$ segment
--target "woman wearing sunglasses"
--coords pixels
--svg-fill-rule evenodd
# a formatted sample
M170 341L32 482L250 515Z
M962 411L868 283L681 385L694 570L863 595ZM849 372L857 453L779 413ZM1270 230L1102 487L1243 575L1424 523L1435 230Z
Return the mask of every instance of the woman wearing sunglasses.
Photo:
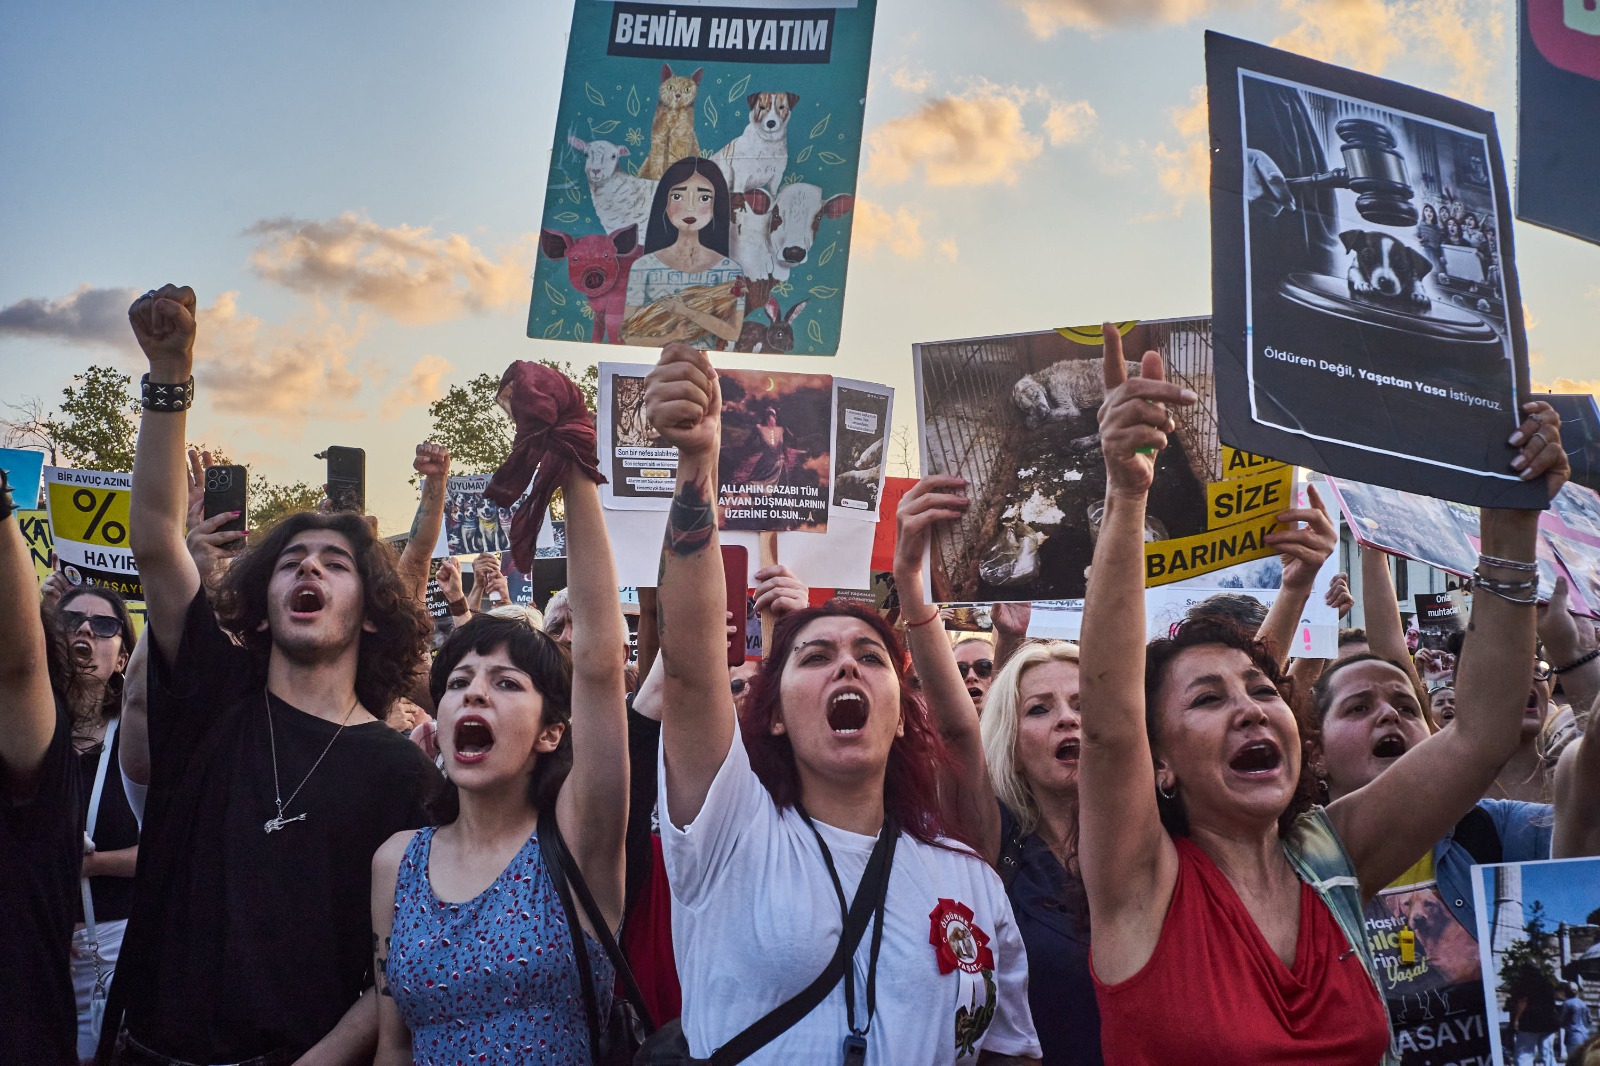
M959 640L954 646L954 653L958 670L968 695L979 714L983 713L987 696L995 672L994 646L989 640L979 637L970 637Z
M131 908L140 829L123 788L117 762L121 739L119 729L125 673L135 642L131 618L122 597L112 589L82 585L64 592L57 604L56 618L78 672L71 699L73 739L84 806L78 820L84 843L82 878L89 891L73 893L77 918L72 943L72 974L78 1018L78 1054L83 1059L93 1055L99 1038L94 1001L108 991Z

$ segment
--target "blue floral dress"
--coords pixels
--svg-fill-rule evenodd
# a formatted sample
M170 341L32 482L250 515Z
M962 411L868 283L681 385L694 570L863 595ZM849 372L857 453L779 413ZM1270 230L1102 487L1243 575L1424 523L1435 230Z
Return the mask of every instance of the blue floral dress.
M417 831L398 869L394 922L385 972L389 989L412 1036L413 1057L418 1066L457 1066L504 1063L590 1064L588 1029L568 925L553 884L543 867L537 836L531 836L496 880L473 900L457 903L440 900L432 890L427 873L434 827ZM591 937L587 942L603 1018L608 1010L615 973L603 950Z

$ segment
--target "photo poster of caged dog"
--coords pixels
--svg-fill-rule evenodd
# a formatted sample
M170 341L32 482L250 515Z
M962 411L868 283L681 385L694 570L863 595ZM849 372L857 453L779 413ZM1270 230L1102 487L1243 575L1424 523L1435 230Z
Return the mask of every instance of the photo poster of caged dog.
M1516 478L1508 440L1529 397L1528 353L1513 251L1510 202L1493 114L1448 98L1210 32L1206 38L1211 144L1212 268L1220 426L1223 441L1252 452L1357 481L1486 506L1544 507L1543 487Z
M663 0L575 0L527 325L528 337L658 348L676 339L717 350L831 356L839 347L876 0L726 0L720 3L668 3Z
M722 398L722 448L719 458L719 526L722 530L824 532L828 525L835 398L834 378L827 375L722 368L717 372ZM609 509L666 511L669 507L676 479L677 453L656 436L644 409L645 379L651 367L642 364L602 363L599 369L599 436L601 465L610 482L602 487L602 504ZM883 390L885 386L859 383L869 389Z
M1512 1066L1519 1062L1579 1062L1570 1056L1582 1039L1563 1022L1583 1016L1576 999L1593 1015L1594 990L1600 981L1600 857L1588 857L1473 865L1471 876L1482 1001L1487 1007L1492 1060L1495 1066ZM1427 946L1420 929L1415 948L1419 957ZM1438 934L1451 923L1428 923Z
M877 521L881 519L880 499L885 472L892 420L894 390L888 386L850 379L834 378L833 494L831 503L833 511Z
M914 350L922 471L965 477L972 504L960 521L934 529L928 575L934 601L942 603L1082 600L1103 509L1106 481L1096 416L1105 394L1101 331L1095 326L916 344ZM1195 406L1173 412L1177 427L1158 459L1146 523L1146 584L1163 585L1276 554L1262 538L1275 527L1275 514L1293 505L1294 468L1219 444L1209 318L1119 323L1130 374L1138 374L1137 356L1150 349L1162 354L1169 378L1192 388L1201 399Z
M1594 195L1596 174L1600 174L1600 139L1593 134L1600 125L1600 6L1592 0L1518 0L1519 20L1517 102L1518 106L1517 215L1522 220L1600 245L1600 199Z

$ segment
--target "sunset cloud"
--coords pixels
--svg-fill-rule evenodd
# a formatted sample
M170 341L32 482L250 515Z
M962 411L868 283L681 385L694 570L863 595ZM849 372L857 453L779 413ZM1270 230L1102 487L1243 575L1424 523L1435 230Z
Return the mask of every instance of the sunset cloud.
M351 369L349 354L365 333L361 322L349 326L334 321L319 309L308 322L273 327L239 309L237 292L227 291L199 312L199 330L196 345L195 375L208 409L251 418L268 417L292 423L312 415L361 416L352 403L360 392L363 378Z
M387 419L397 417L409 411L420 410L443 396L445 392L444 379L453 369L453 365L441 356L426 353L413 364L406 379L385 398L381 416Z
M1167 110L1167 119L1177 139L1171 146L1164 139L1149 149L1155 161L1155 169L1158 182L1171 201L1170 215L1178 215L1192 202L1204 203L1208 194L1210 178L1208 100L1205 86L1192 88L1189 104Z
M1217 5L1210 0L1010 0L1011 5L1022 12L1032 33L1038 38L1047 39L1062 30L1095 30L1113 27L1181 23L1200 16Z
M382 226L354 212L347 212L325 222L287 217L262 220L245 232L259 241L250 256L250 266L258 276L309 296L370 305L404 323L426 323L492 310L526 298L536 249L531 236L488 255L460 234L435 235L430 227Z
M1098 120L1096 110L1086 101L1064 102L1052 102L1044 122L1044 128L1052 146L1060 146L1082 141L1094 131Z
M852 254L873 255L878 249L885 249L898 256L909 259L919 258L925 253L927 243L921 232L923 215L903 205L896 207L892 213L874 201L858 198L855 205L851 239Z
M127 316L128 308L139 294L138 290L127 288L95 288L84 285L60 299L29 297L0 309L0 338L20 338L49 340L70 343L90 343L128 348L135 344Z

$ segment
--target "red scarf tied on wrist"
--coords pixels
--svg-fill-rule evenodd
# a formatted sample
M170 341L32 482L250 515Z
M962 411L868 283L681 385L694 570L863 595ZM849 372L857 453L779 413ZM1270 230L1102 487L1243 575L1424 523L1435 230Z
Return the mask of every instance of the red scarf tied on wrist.
M484 491L484 497L503 507L510 507L527 489L528 497L514 515L510 532L513 562L521 572L530 572L535 555L537 535L552 496L574 464L599 485L607 481L598 467L596 429L581 392L564 374L538 363L518 360L509 366L502 377L497 401L509 411L517 430L510 456L493 475Z

